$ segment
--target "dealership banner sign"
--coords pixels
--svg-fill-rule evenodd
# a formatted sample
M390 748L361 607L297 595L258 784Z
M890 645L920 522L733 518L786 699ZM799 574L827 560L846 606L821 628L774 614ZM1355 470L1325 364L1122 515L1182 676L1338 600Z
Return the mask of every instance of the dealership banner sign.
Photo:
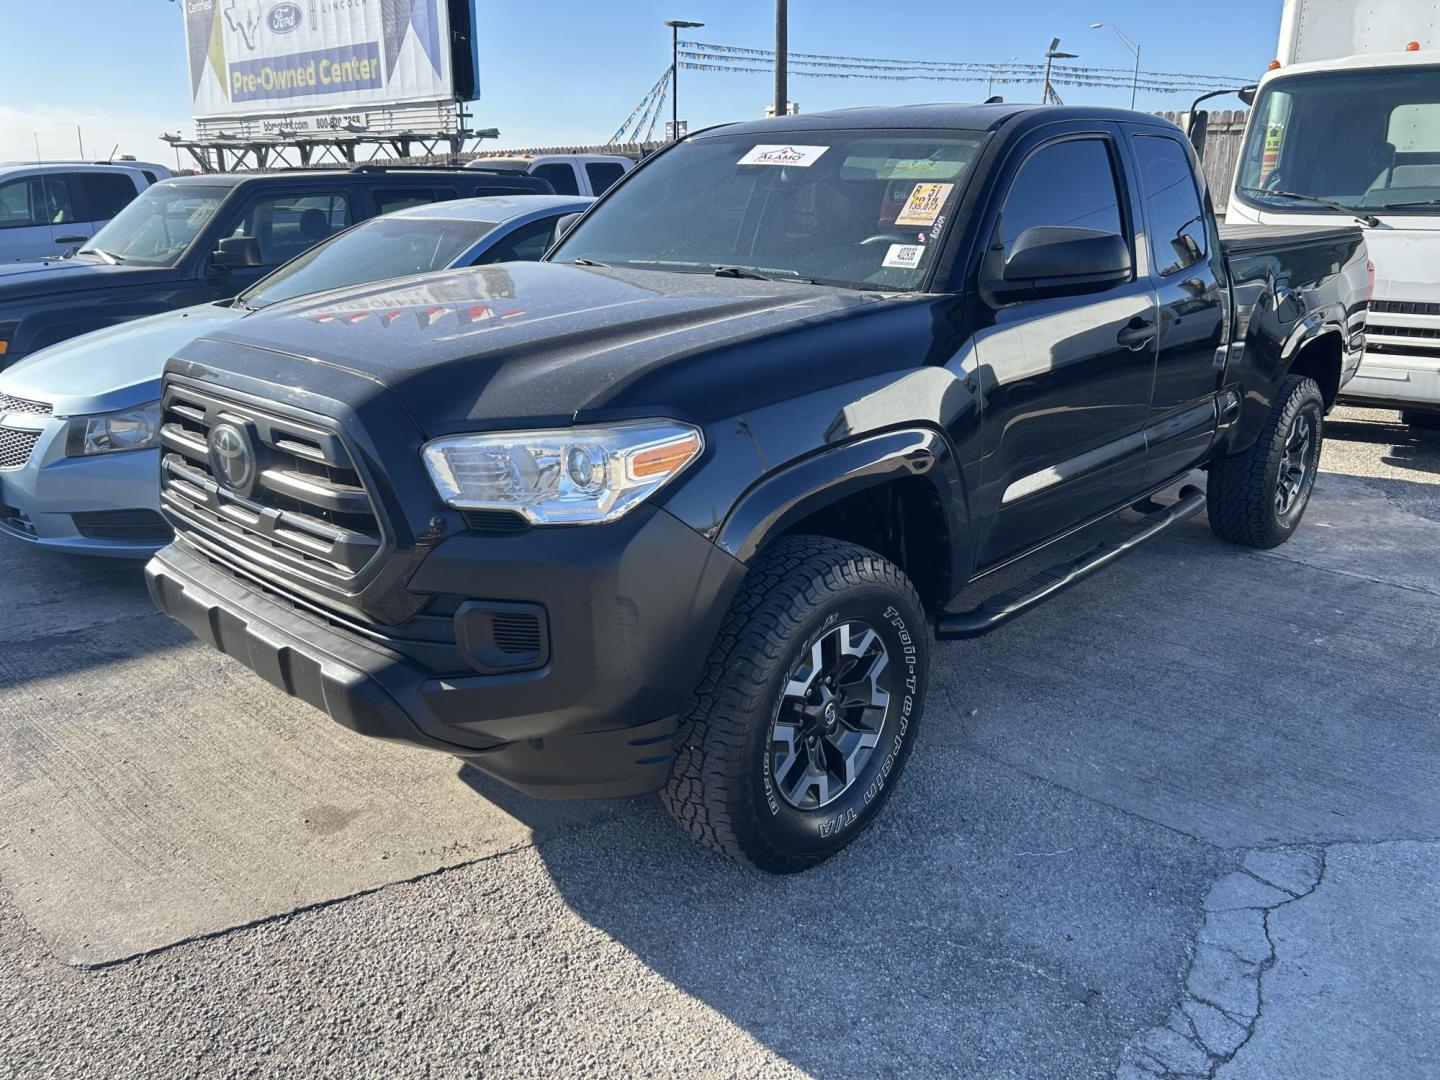
M197 118L284 116L315 111L338 113L393 104L455 100L449 19L446 0L183 0L192 92L192 115Z

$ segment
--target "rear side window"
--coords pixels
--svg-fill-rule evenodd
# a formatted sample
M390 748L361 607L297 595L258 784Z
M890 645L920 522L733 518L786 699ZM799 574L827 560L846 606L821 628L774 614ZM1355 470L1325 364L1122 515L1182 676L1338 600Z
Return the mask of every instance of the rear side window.
M474 265L512 261L538 261L554 242L555 226L558 217L550 217L520 228L491 247L475 261Z
M576 175L571 165L567 163L551 163L537 166L531 170L532 175L545 179L550 183L557 194L577 195L579 192Z
M606 162L590 162L585 165L588 178L594 195L598 196L602 194L625 174L622 166L616 163Z
M43 219L37 214L32 206L32 182L28 177L0 183L0 229L8 228L27 227L43 224ZM33 187L38 193L38 183L34 183Z
M135 183L129 176L115 173L80 173L72 177L72 183L78 183L91 221L106 221L112 218L138 195Z
M1137 135L1133 142L1138 167L1152 254L1159 274L1163 276L1178 272L1204 259L1207 245L1204 214L1188 154L1176 140L1162 136Z
M440 189L425 187L376 187L373 192L377 214L384 214L418 205L424 205L455 198L457 193L451 188Z
M1015 240L1027 229L1042 226L1080 228L1124 236L1124 227L1113 163L1107 141L1100 138L1079 138L1044 146L1026 159L1013 181L1002 210L999 232L1007 259L1012 252Z
M47 175L18 179L0 184L0 229L8 228L66 224L77 220L68 186L63 175Z

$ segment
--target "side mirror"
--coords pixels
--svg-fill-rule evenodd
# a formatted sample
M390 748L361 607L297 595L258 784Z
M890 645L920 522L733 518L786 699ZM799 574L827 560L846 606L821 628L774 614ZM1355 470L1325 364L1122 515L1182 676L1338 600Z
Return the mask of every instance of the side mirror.
M1097 291L1128 280L1132 272L1130 249L1121 235L1080 228L1040 226L1027 229L1019 235L997 281L991 280L987 291L997 300L1010 301Z
M556 220L554 242L557 243L568 233L578 220L583 216L582 212L574 212L560 217Z
M241 236L221 239L211 258L212 265L225 268L252 267L262 266L262 257L258 238Z
M1202 110L1191 113L1188 129L1188 137L1197 154L1203 158L1207 137L1208 129L1209 111Z
M1259 90L1258 84L1252 84L1244 87L1237 91L1237 95L1244 104L1252 107Z

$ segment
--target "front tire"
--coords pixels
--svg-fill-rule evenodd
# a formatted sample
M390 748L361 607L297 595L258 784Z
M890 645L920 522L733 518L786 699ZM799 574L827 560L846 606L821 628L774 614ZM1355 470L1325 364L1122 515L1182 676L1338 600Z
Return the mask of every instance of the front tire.
M784 537L759 555L731 607L683 727L677 758L662 799L673 816L699 843L734 860L773 873L792 873L814 866L844 848L868 826L897 782L915 739L926 687L929 645L925 613L913 586L898 568L872 551L823 536Z
M1216 462L1209 472L1207 499L1211 529L1223 539L1254 548L1270 549L1288 540L1298 526L1313 490L1323 441L1325 403L1317 384L1310 378L1291 375L1281 386L1260 436L1250 449Z

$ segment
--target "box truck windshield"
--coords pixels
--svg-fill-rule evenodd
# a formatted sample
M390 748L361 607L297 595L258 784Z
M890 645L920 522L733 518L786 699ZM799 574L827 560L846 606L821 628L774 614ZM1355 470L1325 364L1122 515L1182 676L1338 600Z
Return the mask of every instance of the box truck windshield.
M1275 78L1265 85L1256 101L1239 168L1235 196L1255 209L1313 213L1326 211L1279 192L1310 195L1365 213L1440 214L1440 66L1340 69Z

